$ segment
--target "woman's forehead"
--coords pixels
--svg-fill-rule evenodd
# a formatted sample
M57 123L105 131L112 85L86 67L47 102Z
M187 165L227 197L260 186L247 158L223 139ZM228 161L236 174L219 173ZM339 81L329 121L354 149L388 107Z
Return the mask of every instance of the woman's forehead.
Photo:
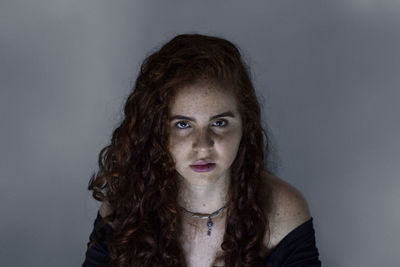
M220 112L224 112L229 109L236 113L237 109L237 105L235 97L231 91L226 89L223 89L217 86L213 85L196 84L194 85L187 86L178 90L175 95L171 101L170 108L170 113L185 112L200 113L198 112L205 113L209 112L211 113Z

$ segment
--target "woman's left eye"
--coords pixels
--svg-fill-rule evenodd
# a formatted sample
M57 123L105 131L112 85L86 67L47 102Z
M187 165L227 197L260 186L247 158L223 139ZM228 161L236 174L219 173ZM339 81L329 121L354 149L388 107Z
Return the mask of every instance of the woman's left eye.
M227 121L225 120L219 120L215 122L223 122L223 125L220 125L220 127L225 127L227 125Z

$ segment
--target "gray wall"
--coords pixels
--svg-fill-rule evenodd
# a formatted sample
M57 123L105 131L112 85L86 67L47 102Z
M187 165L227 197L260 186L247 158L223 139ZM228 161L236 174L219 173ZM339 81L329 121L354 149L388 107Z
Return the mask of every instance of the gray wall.
M279 157L279 176L297 187L307 197L314 219L318 245L324 266L330 267L351 266L398 266L400 246L399 226L400 182L398 175L400 171L399 71L400 63L400 1L347 0L343 1L172 1L39 0L35 1L2 0L0 4L0 146L2 150L0 158L1 177L0 184L0 256L2 266L79 266L83 261L86 245L99 204L93 200L87 186L91 174L96 168L98 153L108 142L113 129L120 120L122 105L134 81L140 63L148 53L178 33L195 32L223 36L239 45L252 68L253 77L264 108L264 116L272 132L272 138Z

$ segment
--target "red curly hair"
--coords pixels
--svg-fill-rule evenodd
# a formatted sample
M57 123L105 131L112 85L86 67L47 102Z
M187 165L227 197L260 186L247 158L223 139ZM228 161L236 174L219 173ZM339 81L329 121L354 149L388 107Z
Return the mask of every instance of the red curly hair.
M181 230L179 209L177 199L178 186L173 159L168 150L168 137L169 105L177 90L202 80L216 83L226 90L231 90L236 97L243 124L243 135L236 158L231 166L231 181L228 193L231 203L227 209L226 229L221 247L224 253L225 266L261 266L263 260L269 253L263 241L268 229L266 194L266 188L263 184L263 172L272 173L267 167L269 150L268 132L261 126L260 106L246 66L237 47L225 39L197 34L183 34L175 37L144 60L134 87L125 104L123 120L113 133L111 143L101 150L98 161L99 170L91 176L88 188L96 200L108 202L112 210L111 214L102 219L101 225L110 222L116 222L112 236L107 236L109 255L108 266L186 266L185 256L177 238Z

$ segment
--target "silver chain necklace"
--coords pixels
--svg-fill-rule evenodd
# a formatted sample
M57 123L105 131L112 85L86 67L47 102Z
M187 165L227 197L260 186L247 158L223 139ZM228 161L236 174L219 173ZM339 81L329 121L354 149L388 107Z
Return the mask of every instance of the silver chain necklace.
M209 237L211 234L212 226L214 225L212 219L214 217L218 215L226 208L228 204L226 204L221 208L214 212L210 214L198 213L191 212L180 206L179 207L187 214L193 217L204 219L208 219L207 225L208 229L207 234Z

